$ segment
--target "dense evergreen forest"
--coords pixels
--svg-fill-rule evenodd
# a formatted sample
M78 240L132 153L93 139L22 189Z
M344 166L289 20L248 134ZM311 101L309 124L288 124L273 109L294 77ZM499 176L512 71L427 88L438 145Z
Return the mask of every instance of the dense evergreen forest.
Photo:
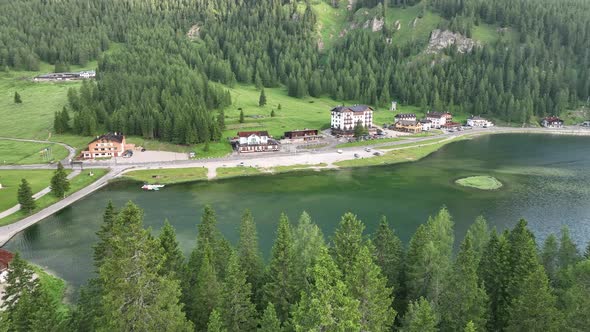
M462 54L452 47L437 55L424 54L428 40L413 40L405 43L387 42L396 32L388 21L382 31L374 33L366 29L352 29L332 47L318 51L318 19L309 3L275 1L196 0L190 1L169 0L154 2L135 0L116 1L112 0L76 1L27 0L0 3L0 65L7 69L36 69L40 60L58 64L84 64L90 59L99 58L97 82L84 91L72 92L68 107L56 114L56 131L89 135L105 130L117 131L178 143L193 143L219 139L224 122L219 111L231 104L231 98L223 86L239 82L271 87L283 85L293 97L329 95L337 100L349 100L377 105L387 105L391 99L429 109L480 114L515 123L530 122L541 116L560 113L586 102L590 94L590 2L583 0L502 0L494 1L472 0L392 1L358 0L355 8L363 7L393 10L409 5L421 6L444 17L440 27L471 36L473 28L483 23L508 30L514 38L506 37L474 49L472 53ZM114 41L118 46L100 56ZM339 1L328 1L335 6Z
M584 331L590 324L590 244L582 256L564 227L559 238L550 234L540 250L524 219L520 221L512 229L499 232L491 230L482 216L476 219L456 250L452 218L445 208L416 229L408 245L404 246L384 217L373 235L364 234L364 224L352 213L344 214L333 236L327 239L305 211L296 223L291 223L284 214L280 218L269 261L265 263L259 250L256 223L248 209L242 215L237 246L233 247L218 229L214 210L207 206L198 225L196 244L187 260L181 252L173 227L166 221L158 237L152 237L150 229L144 229L142 210L130 202L118 212L109 202L94 248L95 277L83 288L77 305L70 310L60 309L58 299L53 298L31 278L30 266L17 255L11 265L0 323L1 331L307 331L561 331Z

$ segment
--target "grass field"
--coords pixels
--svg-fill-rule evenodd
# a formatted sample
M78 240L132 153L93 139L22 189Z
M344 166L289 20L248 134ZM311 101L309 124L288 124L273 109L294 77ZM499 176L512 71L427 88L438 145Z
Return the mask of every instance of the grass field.
M312 6L317 16L317 29L324 44L324 49L330 49L337 40L341 39L340 34L349 24L348 21L349 13L346 8L347 4L347 1L339 0L339 8L333 8L331 5L324 1L320 0L312 3Z
M207 168L180 168L178 169L156 169L132 171L125 174L125 177L135 180L145 182L151 184L168 184L192 181L203 180L207 179Z
M66 148L57 144L48 144L28 142L24 142L5 140L0 140L0 164L34 164L47 163L51 161L58 161L68 157L68 152ZM45 148L50 148L50 152L41 153Z
M461 139L456 139L426 146L419 146L425 142L410 144L405 149L390 151L381 156L342 161L334 163L336 165L342 167L359 167L392 164L414 161L424 158L433 152L439 149L443 146L452 142L455 142Z
M474 26L472 34L472 38L481 42L485 44L490 44L502 38L513 40L518 37L514 30L510 29L504 32L499 31L498 26L482 23L481 22L478 26Z
M400 29L395 32L393 36L393 42L399 44L411 41L419 40L426 41L429 39L431 31L437 28L438 24L444 19L437 14L426 10L422 18L418 18L422 4L419 4L414 6L404 8L398 7L388 8L386 12L386 22L390 22L392 24L399 20L400 24Z
M77 191L87 186L97 180L108 172L108 169L92 169L94 176L88 176L88 169L70 180L70 190L65 194L68 196ZM37 209L34 210L33 213L37 212L51 205L60 200L60 199L50 193L40 198L36 201L37 205ZM27 216L27 214L20 211L7 217L0 219L0 226L9 224L19 220ZM30 183L33 175L29 172L37 172L34 170L28 170L24 171L17 171L21 173L14 176L20 184L21 177L26 177ZM47 182L42 182L41 187L36 189L36 187L32 186L33 193L35 193L48 186L49 186L51 176L53 175L53 171L48 171L48 176L43 179ZM7 198L12 199L2 211L17 204L17 197L18 183L11 196ZM0 210L4 201L5 200L0 200ZM6 172L13 172L11 171L0 171L0 175ZM5 189L0 190L0 195L3 195L2 191Z
M51 177L53 176L54 172L53 170L0 170L0 184L2 185L2 189L0 189L0 212L17 205L17 191L23 177L28 181L33 193L35 193L49 186Z
M305 164L299 164L287 166L277 166L272 168L273 173L281 173L288 172L292 171L305 170L316 167L324 167L329 166L325 163L320 163L316 164L311 164L313 165Z
M259 174L262 172L260 170L254 167L219 167L221 168L217 168L216 172L217 174L217 178L225 178L241 176L254 175Z
M354 147L370 145L400 141L406 139L401 137L397 137L395 138L387 138L371 140L356 141L354 142L343 143L336 145L336 148L341 148Z
M470 187L482 190L493 190L501 188L503 184L495 178L491 176L473 176L456 180L455 183L466 187Z

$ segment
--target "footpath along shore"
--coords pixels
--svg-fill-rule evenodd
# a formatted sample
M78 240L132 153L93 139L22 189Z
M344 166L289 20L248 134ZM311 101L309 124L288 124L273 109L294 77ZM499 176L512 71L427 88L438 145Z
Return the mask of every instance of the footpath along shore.
M365 152L365 148L379 151L379 147L387 147L387 151L396 150L395 145L405 145L396 149L409 149L418 146L424 146L454 141L454 139L489 134L515 133L572 135L577 136L590 136L590 129L574 128L553 129L541 128L518 128L495 127L484 129L474 129L439 135L416 138L410 138L394 142L382 143L376 142L372 145L347 148L342 148L342 154L335 149L331 150L290 153L265 153L250 155L233 155L228 157L203 160L191 160L159 162L133 163L124 163L104 162L85 165L86 168L110 168L109 172L95 182L60 201L34 214L9 225L0 227L0 248L16 234L105 186L112 180L123 175L128 171L161 168L189 168L200 167L207 168L208 179L215 179L217 168L236 166L235 162L240 161L245 166L264 168L307 164L311 165L323 163L329 165L325 168L334 167L333 163L341 161L355 159L354 155L358 154L366 158L379 158L370 153ZM55 165L15 165L13 166L0 166L0 169L53 169ZM430 141L424 144L418 144L423 141ZM431 140L441 138L435 142ZM407 146L412 143L417 145Z

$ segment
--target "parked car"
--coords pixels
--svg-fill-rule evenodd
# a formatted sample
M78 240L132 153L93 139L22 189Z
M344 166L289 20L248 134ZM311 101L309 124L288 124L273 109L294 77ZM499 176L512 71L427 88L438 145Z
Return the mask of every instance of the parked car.
M338 148L337 153L342 154L343 152L343 150L339 149Z
M141 152L145 152L146 150L147 149L143 148L142 147Z
M367 152L370 152L371 150L371 148L367 148L369 147L365 148L366 153Z
M359 158L361 156L357 153L355 153L354 156L355 158Z
M380 156L383 154L381 152L377 151L372 154L376 156Z

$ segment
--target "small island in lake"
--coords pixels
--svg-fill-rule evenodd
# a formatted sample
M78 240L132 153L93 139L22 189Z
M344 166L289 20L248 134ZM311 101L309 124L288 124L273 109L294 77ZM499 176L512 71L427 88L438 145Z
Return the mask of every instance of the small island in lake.
M470 177L462 178L455 181L459 185L463 186L476 188L482 190L492 190L499 189L503 184L499 180L494 177L490 176L472 176Z

